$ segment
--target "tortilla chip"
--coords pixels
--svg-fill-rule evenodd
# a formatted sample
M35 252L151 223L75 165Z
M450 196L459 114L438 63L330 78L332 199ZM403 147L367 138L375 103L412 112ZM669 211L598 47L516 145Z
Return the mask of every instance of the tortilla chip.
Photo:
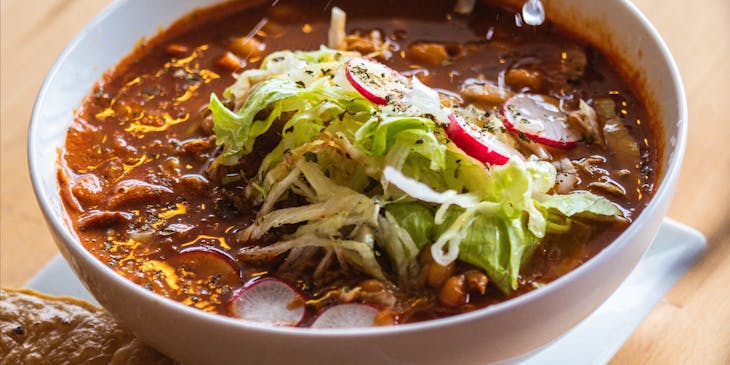
M25 289L1 289L0 294L0 363L8 364L175 364L175 362L143 343L127 330L123 328L105 311L79 299L67 297L53 297Z

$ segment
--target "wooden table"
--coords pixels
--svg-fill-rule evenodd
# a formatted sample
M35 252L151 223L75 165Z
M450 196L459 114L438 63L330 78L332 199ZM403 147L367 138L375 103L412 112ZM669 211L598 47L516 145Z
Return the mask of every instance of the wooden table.
M730 92L730 4L729 0L636 0L637 4L658 29L668 44L681 70L689 100L690 123L688 149L676 197L669 213L671 217L697 228L708 237L708 253L672 290L638 329L613 360L613 364L730 364L730 180L730 112ZM1 149L0 282L3 286L20 287L57 252L34 199L26 166L26 132L33 102L44 76L62 49L82 27L110 1L95 0L2 0L1 5L1 138Z

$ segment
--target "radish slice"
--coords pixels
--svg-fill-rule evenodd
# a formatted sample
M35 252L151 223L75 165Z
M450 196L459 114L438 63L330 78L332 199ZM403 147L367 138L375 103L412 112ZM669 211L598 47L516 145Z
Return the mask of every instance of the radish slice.
M347 61L346 66L346 76L348 80L356 90L366 98L376 104L381 105L386 105L392 99L400 100L411 88L410 80L396 71L381 63L364 57L356 57Z
M295 326L300 323L305 314L304 297L300 292L285 282L275 278L267 278L258 281L238 291L233 297L231 303L231 310L234 315L242 319L279 326Z
M312 324L311 328L344 328L367 327L375 326L375 320L378 310L371 306L363 304L349 303L332 306L324 311Z
M177 256L173 256L170 260L170 264L174 267L182 267L188 272L193 273L192 277L182 278L180 280L201 280L206 281L208 277L216 277L216 284L221 285L227 285L233 287L239 287L242 283L240 269L234 258L226 252L216 248L210 247L190 247L181 251Z
M506 101L502 106L505 127L511 132L517 135L526 137L533 141L556 148L566 149L576 146L578 142L582 140L582 135L567 123L568 115L564 113L552 102L553 98L534 94L517 94Z
M199 260L212 265L210 266L226 267L237 272L239 271L238 265L233 257L223 250L213 247L188 247L180 251L179 256L180 258L184 258L188 260Z
M495 165L502 165L507 163L512 158L521 156L518 151L496 139L494 135L482 130L477 126L471 123L466 122L461 116L452 113L448 116L450 122L446 129L447 136L460 148L467 154L483 163L487 163Z

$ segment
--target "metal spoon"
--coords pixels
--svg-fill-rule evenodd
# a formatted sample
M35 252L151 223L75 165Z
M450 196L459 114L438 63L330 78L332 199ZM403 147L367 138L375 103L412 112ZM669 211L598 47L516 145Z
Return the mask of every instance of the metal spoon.
M524 4L522 8L522 17L524 22L529 25L536 26L540 25L544 22L545 18L545 10L541 1L539 0L527 0Z

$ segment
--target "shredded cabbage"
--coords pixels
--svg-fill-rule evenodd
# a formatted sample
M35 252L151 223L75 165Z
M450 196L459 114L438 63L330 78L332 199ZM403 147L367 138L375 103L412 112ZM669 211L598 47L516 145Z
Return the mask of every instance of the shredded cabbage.
M482 268L497 288L508 293L518 288L520 270L545 235L570 231L573 215L587 218L621 216L621 210L605 198L586 192L559 195L551 193L556 179L556 167L545 161L513 159L504 166L487 167L465 154L448 140L442 127L448 111L439 105L438 94L414 78L414 90L404 98L412 107L400 108L376 105L355 91L344 76L345 62L359 54L323 48L310 52L277 51L264 59L260 69L244 71L223 95L234 104L232 109L213 94L209 106L213 114L217 144L224 146L216 164L235 165L254 150L257 138L271 131L280 136L277 146L265 156L257 174L247 182L260 196L261 205L256 221L237 236L239 240L254 243L267 232L289 225L289 232L281 242L262 246L248 246L239 253L241 257L254 259L290 253L285 263L291 268L307 249L323 250L322 260L316 269L317 274L327 270L335 260L344 268L353 268L379 279L391 280L408 287L423 285L418 256L423 249L430 249L435 262L444 265L460 260ZM294 195L302 204L283 207L278 203ZM384 254L390 262L386 270L377 258Z

